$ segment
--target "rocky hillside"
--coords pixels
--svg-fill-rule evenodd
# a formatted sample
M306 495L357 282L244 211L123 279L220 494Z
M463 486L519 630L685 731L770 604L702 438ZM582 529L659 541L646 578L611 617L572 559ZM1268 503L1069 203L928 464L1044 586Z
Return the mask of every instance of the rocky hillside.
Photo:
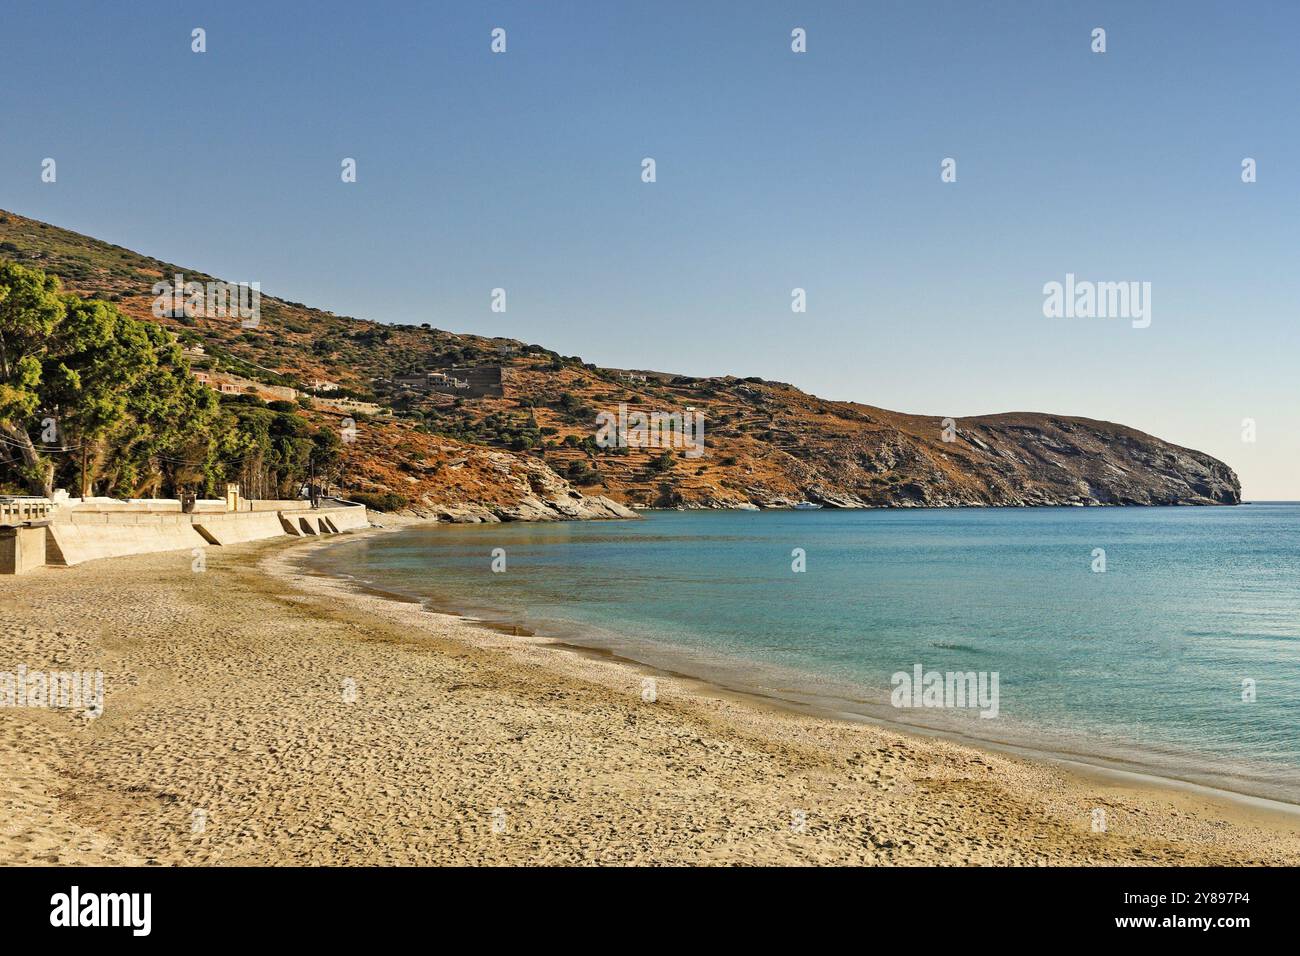
M1240 501L1240 483L1228 465L1121 425L1080 418L1022 412L945 421L852 403L821 400L784 383L730 377L696 378L646 370L604 369L532 344L351 318L263 295L260 326L246 330L231 318L152 318L153 283L177 274L202 283L213 277L10 213L0 212L0 257L56 272L71 291L111 299L132 315L169 326L185 343L204 348L204 366L264 382L303 388L322 378L342 386L335 394L378 403L385 413L355 416L358 440L349 447L348 484L355 489L384 497L394 508L464 520L507 520L627 515L624 506L784 507L806 500L832 507L906 507L1134 504L1234 504ZM704 454L694 458L684 449L599 448L595 440L598 413L617 414L621 403L631 412L704 413ZM425 369L483 369L500 367L500 394L478 397L403 389L393 379ZM346 415L320 408L310 413L320 422Z

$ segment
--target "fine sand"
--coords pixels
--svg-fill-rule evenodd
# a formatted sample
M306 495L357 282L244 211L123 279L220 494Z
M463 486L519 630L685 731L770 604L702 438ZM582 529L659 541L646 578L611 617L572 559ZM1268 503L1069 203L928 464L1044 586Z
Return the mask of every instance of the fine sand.
M627 663L571 652L540 637L515 637L296 571L302 555L325 542L272 542L205 550L206 570L195 571L190 551L126 558L0 579L0 669L104 671L105 711L95 720L64 710L0 708L0 864L844 864L1300 864L1300 817L1221 796L1068 768L856 723L780 711L694 681L657 676L655 701L642 699L645 671ZM1093 832L1096 809L1104 809L1105 832Z

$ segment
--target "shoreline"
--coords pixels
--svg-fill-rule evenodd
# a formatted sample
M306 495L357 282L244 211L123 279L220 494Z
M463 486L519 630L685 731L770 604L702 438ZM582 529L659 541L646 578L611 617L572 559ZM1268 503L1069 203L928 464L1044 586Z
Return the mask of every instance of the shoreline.
M301 556L293 573L337 581L359 592L383 599L421 606L426 612L517 637L537 638L556 649L622 664L638 672L638 676L665 677L696 683L701 693L726 695L780 712L862 724L903 734L942 740L964 746L1050 763L1110 778L1144 780L1150 785L1226 799L1300 820L1300 794L1294 801L1227 785L1240 778L1193 771L1184 776L1131 759L1099 753L1050 748L1012 739L990 739L969 734L956 727L935 726L882 715L877 707L857 711L844 705L870 706L865 700L815 691L790 691L784 695L744 683L744 677L731 681L724 672L705 674L682 669L673 663L646 659L595 643L588 644L570 635L563 636L508 621L502 611L484 607L463 605L391 589L338 572L307 566L311 556L372 534L396 532L412 526L435 527L439 522L404 518L394 527L378 527L345 537L306 541L295 551ZM737 660L727 662L735 670L744 662ZM581 633L581 626L574 624L571 631Z
M624 666L642 677L666 677L693 684L698 693L727 697L776 712L861 724L896 733L938 740L1069 769L1075 773L1111 782L1131 781L1144 786L1232 802L1257 811L1276 815L1281 822L1300 824L1300 803L1166 774L1099 754L1062 752L1013 742L980 738L955 729L934 727L834 707L837 697L808 694L806 700L799 700L650 662L604 647L585 644L500 620L490 620L446 606L439 606L429 598L390 590L354 578L306 566L310 556L364 536L396 532L413 525L435 526L437 522L414 521L395 527L378 527L349 536L303 542L295 550L297 560L292 569L283 563L275 566L288 582L302 576L335 581L343 587L384 600L421 607L424 612L510 636L534 638L555 650Z
M482 863L1121 865L1125 864L1293 865L1300 861L1300 825L1293 816L1226 797L1089 772L860 722L800 714L692 678L662 677L654 703L641 699L643 668L617 660L602 660L535 635L515 637L416 605L355 592L345 580L296 569L310 551L348 537L209 548L206 574L191 574L188 551L51 569L0 586L0 649L32 666L94 664L108 675L105 715L89 723L65 712L0 710L0 755L13 770L1 784L0 863L351 865ZM339 685L354 681L355 700L340 700ZM191 819L201 809L208 826L196 833ZM1098 810L1105 814L1105 830L1092 832Z

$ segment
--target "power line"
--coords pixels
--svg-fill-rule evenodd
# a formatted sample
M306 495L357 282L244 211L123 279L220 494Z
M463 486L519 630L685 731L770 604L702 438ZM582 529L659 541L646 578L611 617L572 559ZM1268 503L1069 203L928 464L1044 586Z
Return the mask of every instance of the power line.
M9 446L21 449L26 449L30 447L33 450L44 453L59 453L79 450L85 443L74 446L63 446L29 445L1 436L0 437L0 442Z

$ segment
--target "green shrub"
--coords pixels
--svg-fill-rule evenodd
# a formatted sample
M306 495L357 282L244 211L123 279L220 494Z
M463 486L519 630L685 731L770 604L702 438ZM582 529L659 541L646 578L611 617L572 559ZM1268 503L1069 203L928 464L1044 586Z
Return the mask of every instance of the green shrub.
M356 491L348 493L348 499L359 502L372 510L383 512L391 512L401 510L409 506L409 499L399 494L391 492L383 492L377 493Z

